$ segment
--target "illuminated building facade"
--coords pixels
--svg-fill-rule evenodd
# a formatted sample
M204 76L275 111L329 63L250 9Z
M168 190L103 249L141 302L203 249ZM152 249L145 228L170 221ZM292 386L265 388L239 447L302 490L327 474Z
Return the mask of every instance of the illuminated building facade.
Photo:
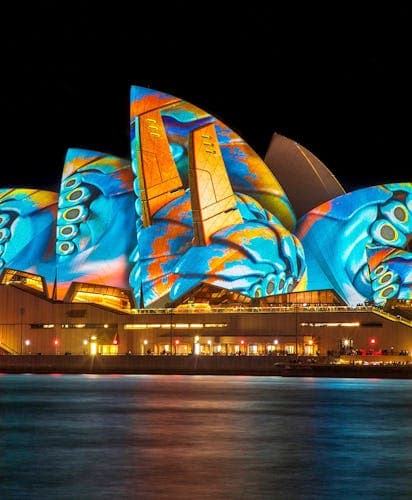
M98 325L113 324L117 327L106 327L111 334L132 322L119 320L119 315L157 314L172 331L176 323L164 319L180 305L209 304L214 315L219 308L272 308L271 312L299 303L303 307L324 305L348 308L374 306L389 315L394 303L408 310L412 299L412 182L373 186L347 194L327 168L311 153L293 141L275 134L263 161L244 140L222 122L194 105L173 96L133 85L130 109L131 150L130 160L95 151L68 149L64 165L59 193L26 189L0 189L0 263L2 288L11 283L25 294L19 297L23 305L11 307L17 314L8 320L12 325L83 324L64 320L57 311L71 310L73 304L84 304L92 316L99 316L94 304L117 317L87 323ZM51 322L31 312L30 300L43 301L35 307L56 319ZM222 337L222 328L228 328L223 315L216 323L213 337ZM23 351L6 335L15 352ZM3 300L14 300L9 293L3 292ZM247 320L238 332L247 332ZM286 331L297 329L285 324ZM338 320L338 324L357 322ZM317 319L304 323L319 324Z

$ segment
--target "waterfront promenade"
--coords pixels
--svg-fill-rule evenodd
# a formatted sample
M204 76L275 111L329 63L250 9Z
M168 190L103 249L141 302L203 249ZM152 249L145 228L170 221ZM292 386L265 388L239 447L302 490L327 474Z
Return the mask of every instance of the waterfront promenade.
M326 358L319 359L269 356L199 356L195 355L179 356L125 355L101 356L79 355L1 355L0 360L0 373L34 373L107 374L159 374L182 375L238 375L271 376L348 377L408 378L412 378L412 363L398 362L379 364L372 359L368 361L344 364L337 364Z

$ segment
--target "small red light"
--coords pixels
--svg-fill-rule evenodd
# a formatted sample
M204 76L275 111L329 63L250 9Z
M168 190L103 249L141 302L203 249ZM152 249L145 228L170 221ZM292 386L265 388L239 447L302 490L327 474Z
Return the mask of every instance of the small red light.
M54 339L54 341L53 341L55 346L57 346L59 344L59 340L58 339Z
M242 339L240 342L241 345L243 345L245 341Z
M178 339L177 340L176 338L175 343L177 346L180 342L180 340Z

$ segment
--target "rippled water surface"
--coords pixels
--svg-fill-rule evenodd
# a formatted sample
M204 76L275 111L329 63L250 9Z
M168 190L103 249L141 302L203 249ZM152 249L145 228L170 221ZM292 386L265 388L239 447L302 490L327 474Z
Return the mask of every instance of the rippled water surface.
M0 499L71 499L75 500L114 499L223 499L227 500L252 499L412 499L412 380L255 377L238 376L74 375L2 375L0 381Z

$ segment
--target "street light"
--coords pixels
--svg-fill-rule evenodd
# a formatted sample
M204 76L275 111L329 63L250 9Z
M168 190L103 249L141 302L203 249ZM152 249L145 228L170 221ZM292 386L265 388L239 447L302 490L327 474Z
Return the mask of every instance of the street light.
M23 317L25 310L22 306L20 309L20 353L23 354Z
M348 351L350 343L349 339L346 338L343 340L344 352L345 355L348 354Z
M170 354L173 355L173 309L171 306L170 311Z
M31 342L29 339L26 339L24 343L25 343L26 349L26 353L28 352Z
M94 356L95 355L97 354L97 337L96 335L92 335L90 338L90 355Z
M295 306L295 358L297 362L298 360L298 304L296 301Z

